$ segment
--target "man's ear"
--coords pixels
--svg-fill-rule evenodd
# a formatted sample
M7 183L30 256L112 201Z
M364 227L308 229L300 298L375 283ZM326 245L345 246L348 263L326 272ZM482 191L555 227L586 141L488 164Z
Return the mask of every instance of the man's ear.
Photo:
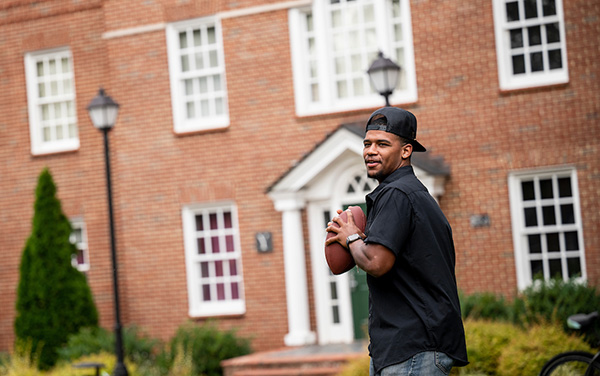
M404 159L409 159L412 154L413 150L413 145L409 143L406 144L402 146L401 157Z

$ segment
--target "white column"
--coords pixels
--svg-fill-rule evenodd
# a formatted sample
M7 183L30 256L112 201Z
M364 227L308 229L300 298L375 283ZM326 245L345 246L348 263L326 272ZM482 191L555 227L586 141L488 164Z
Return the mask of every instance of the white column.
M275 199L275 208L282 213L283 244L285 279L287 303L288 325L289 333L285 336L284 341L287 346L297 346L315 343L316 338L315 333L310 331L310 325L305 253L302 222L300 211L305 204L303 200L293 197Z

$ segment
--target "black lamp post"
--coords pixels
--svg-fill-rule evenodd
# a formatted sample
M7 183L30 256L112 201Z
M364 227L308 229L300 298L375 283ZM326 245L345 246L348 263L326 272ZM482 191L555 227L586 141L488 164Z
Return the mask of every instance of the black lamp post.
M380 95L385 96L386 106L390 106L389 97L395 88L398 81L398 78L401 67L389 59L384 57L382 52L380 51L377 59L373 61L367 72L370 78L371 84L374 90L378 92Z
M112 129L116 121L119 105L110 97L105 95L104 89L100 88L98 95L92 99L87 108L94 126L102 131L104 136L104 145L106 172L107 190L110 232L111 252L113 271L113 280L115 315L115 351L117 358L117 362L112 376L127 376L128 372L124 363L124 357L122 335L122 328L120 320L118 273L114 224L113 213L111 178L108 132Z

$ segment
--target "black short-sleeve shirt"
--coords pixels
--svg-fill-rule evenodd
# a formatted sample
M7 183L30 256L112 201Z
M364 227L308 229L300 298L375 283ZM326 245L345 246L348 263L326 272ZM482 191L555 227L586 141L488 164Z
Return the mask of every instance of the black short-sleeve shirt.
M393 268L386 274L377 278L368 275L369 295L369 329L370 341L369 350L376 370L401 362L422 351L440 351L453 358L458 366L468 364L466 347L455 276L455 253L450 225L437 203L414 174L411 165L397 170L389 176L372 192L367 196L367 221L365 242L381 244L393 252L396 258Z

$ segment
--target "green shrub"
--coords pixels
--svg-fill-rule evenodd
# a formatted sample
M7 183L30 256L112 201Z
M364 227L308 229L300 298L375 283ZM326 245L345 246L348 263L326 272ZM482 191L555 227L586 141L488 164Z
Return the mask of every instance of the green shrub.
M456 367L452 369L451 375L470 376L536 376L547 361L558 353L576 350L592 352L589 345L580 337L566 334L558 324L537 324L528 329L506 322L495 322L487 320L468 320L464 321L468 355L470 363L467 367ZM366 355L350 363L336 376L359 376L368 375L369 359Z
M146 362L153 362L155 358L158 349L162 346L159 340L151 338L142 332L139 327L132 325L123 329L123 345L126 356L134 362L138 364L142 364Z
M41 372L37 369L37 365L32 360L29 354L24 354L22 355L14 355L6 359L6 362L0 365L0 375L5 376L42 376Z
M218 376L222 375L221 361L231 358L244 355L249 354L251 350L249 339L238 337L234 330L222 331L217 328L215 322L210 321L200 326L189 322L179 327L174 338L170 341L170 348L171 362L173 362L178 355L178 351L184 351L183 357L191 355L192 363L193 375L214 376Z
M114 352L115 346L114 333L102 328L83 328L76 334L69 336L67 344L58 351L61 360L68 361L79 358L83 356L105 352L109 353ZM130 326L123 329L123 344L125 356L132 361L140 365L145 363L154 361L160 342L144 335L137 326Z
M544 324L537 324L525 332L520 332L502 352L498 362L497 375L500 376L529 375L533 376L537 375L543 366L549 359L558 354L565 351L579 350L591 352L592 350L588 344L581 338L576 336L566 334L558 325Z
M48 169L44 169L39 176L35 194L34 212L31 233L27 240L21 257L16 304L17 313L14 324L16 337L21 340L32 341L31 352L39 352L38 366L42 369L49 369L55 364L58 358L57 350L66 343L68 335L77 332L81 327L98 325L98 314L85 276L71 265L71 257L77 250L70 240L72 229L69 221L62 211L61 204L56 195L56 187Z
M86 362L100 363L104 365L100 371L101 376L109 376L114 369L116 362L116 355L105 352L81 357L71 362L65 362L59 363L51 369L46 371L42 371L38 370L34 360L30 358L29 351L23 351L23 347L19 345L20 350L11 355L0 367L0 376L88 376L93 372L89 369L76 368L72 366L77 363ZM138 370L138 365L126 359L125 363L129 376L150 376Z
M498 361L502 353L509 345L514 337L518 336L523 330L513 324L505 322L494 322L486 320L475 320L469 319L464 321L468 358L470 363L467 367L455 368L453 374L466 375L482 374L491 376L497 375Z
M0 376L40 376L41 374L37 366L39 354L39 349L36 351L33 350L32 340L16 340L14 352L6 357L0 365Z
M114 340L111 334L107 330L97 327L95 328L83 328L77 333L69 336L66 344L62 348L58 350L59 357L61 361L71 361L87 355L96 354L103 351L110 352L111 349L114 349Z
M1 367L6 364L10 361L10 355L9 353L0 351L0 367Z
M173 364L169 370L168 376L187 376L192 375L193 366L193 362L191 352L185 352L181 344L176 352L176 355Z
M83 356L70 363L63 363L59 364L44 376L88 376L94 372L89 369L74 368L73 365L81 362L92 363L99 363L104 365L100 371L100 376L110 376L115 368L116 362L116 357L114 353L104 352L99 352L101 353ZM147 376L146 374L139 371L137 365L133 362L127 359L126 358L125 363L129 376Z
M519 326L527 327L537 323L550 322L559 323L567 333L573 333L566 325L567 318L571 315L578 313L589 313L600 308L600 294L596 288L572 281L552 280L546 282L538 280L530 287L526 289L516 296L510 302L503 297L487 292L468 295L461 294L460 300L463 319L486 319L511 322ZM596 320L594 327L590 328L584 333L586 341L593 346L600 344L600 320Z
M564 331L570 332L566 325L567 318L571 315L578 313L588 313L600 309L600 295L596 288L572 281L564 282L561 280L553 280L543 283L538 281L521 293L520 298L523 309L524 319L527 323L550 322L556 322L563 326ZM584 333L587 342L593 346L597 345L600 341L600 320L596 320L595 325Z
M152 359L139 364L141 373L146 376L187 376L191 375L191 356L190 352L184 352L177 348L173 354L167 347L162 346ZM185 369L189 369L189 372L185 373Z
M461 295L461 310L463 318L478 319L484 319L508 321L513 322L514 320L514 311L512 306L506 301L504 297L487 292L477 293L467 296Z
M368 355L366 355L354 359L348 362L336 376L369 376L370 358Z

